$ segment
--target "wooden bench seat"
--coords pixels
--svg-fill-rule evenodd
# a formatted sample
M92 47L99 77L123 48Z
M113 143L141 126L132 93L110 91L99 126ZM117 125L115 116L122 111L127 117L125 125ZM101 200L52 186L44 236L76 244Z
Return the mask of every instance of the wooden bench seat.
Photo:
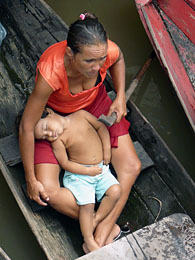
M113 243L98 250L81 257L77 258L77 260L102 260L100 259L109 260L142 260L146 259L161 260L189 260L195 259L195 225L192 221L188 215L176 213L170 216L164 218L158 222L155 223L138 230L133 233L126 236Z

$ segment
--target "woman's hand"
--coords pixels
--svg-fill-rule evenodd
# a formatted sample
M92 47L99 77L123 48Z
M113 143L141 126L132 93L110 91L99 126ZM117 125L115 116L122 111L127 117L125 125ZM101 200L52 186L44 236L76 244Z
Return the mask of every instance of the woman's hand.
M27 193L30 199L35 201L36 202L40 205L45 206L47 206L47 203L45 202L49 201L49 198L45 191L43 186L39 181L35 180L36 181L27 182Z
M116 123L119 123L123 117L127 115L126 106L125 95L124 98L120 98L120 99L116 97L116 99L115 99L110 107L108 114L109 117L114 111L117 115Z

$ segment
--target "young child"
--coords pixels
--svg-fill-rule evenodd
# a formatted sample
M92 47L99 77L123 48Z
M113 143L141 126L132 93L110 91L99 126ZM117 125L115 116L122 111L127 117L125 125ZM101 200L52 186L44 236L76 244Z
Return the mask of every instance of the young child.
M53 151L61 167L66 170L63 180L64 186L72 192L75 198L77 203L80 207L79 216L80 227L84 240L83 249L85 253L98 249L99 247L94 238L93 233L98 223L102 221L111 211L120 197L121 191L119 183L109 170L109 164L111 157L110 137L107 128L92 115L84 110L81 110L64 117L55 113L50 109L47 108L48 116L39 120L35 127L35 139L45 139L51 142ZM96 213L94 211L95 197L98 201L102 200Z

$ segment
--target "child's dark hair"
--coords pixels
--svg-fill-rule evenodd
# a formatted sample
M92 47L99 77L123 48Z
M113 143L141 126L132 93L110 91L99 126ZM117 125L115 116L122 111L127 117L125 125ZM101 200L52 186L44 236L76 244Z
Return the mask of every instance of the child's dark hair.
M107 44L107 35L102 24L99 21L97 17L93 14L85 11L81 15L82 19L79 19L70 25L67 38L67 45L70 47L74 54L80 52L80 47L84 45L95 45L101 43Z
M45 108L41 116L42 119L47 117L49 113L49 111L48 113L46 109Z

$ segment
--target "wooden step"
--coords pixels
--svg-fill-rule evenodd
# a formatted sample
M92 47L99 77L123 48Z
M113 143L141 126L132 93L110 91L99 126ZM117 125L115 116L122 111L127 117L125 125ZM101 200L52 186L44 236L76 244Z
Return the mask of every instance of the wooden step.
M5 162L5 164L9 166L13 166L21 162L21 160L19 148L18 137L16 134L13 134L6 137L0 139L0 153L2 156ZM140 143L136 141L135 143L134 141L134 145L139 158L142 164L142 170L143 170L154 165L153 161L151 159L145 151L141 144Z
M174 260L195 259L195 225L192 221L189 216L184 214L177 213L164 218L158 222L145 227L130 234L109 245L99 249L84 256L77 258L77 260L98 260L102 259L107 260L131 260L155 259L164 260Z

